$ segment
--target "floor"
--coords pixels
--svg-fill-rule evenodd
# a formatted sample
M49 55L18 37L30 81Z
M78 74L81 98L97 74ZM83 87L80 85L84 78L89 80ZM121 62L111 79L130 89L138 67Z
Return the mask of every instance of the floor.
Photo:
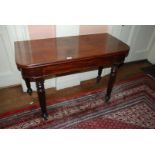
M20 85L18 86L11 87L7 88L4 88L0 89L0 114L3 113L10 111L12 111L29 106L31 104L37 104L37 93L35 92L33 92L32 96L30 96L26 93L23 93ZM93 79L82 82L81 83L79 86L76 86L69 88L64 89L57 91L53 88L47 89L46 94L47 100L55 100L62 97L66 97L74 95L78 93L84 92L98 88L105 88L107 85L107 83L109 76L104 76L106 77L103 77L99 84L96 84L96 79ZM125 65L121 67L117 75L116 83L122 80L127 79L138 74L144 72L140 69L142 68L151 65L148 61L141 61L139 62L123 64Z

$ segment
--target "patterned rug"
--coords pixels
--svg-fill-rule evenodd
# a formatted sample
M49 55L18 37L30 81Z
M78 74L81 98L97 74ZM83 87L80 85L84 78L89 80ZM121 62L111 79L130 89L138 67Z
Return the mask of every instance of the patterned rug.
M40 108L27 110L13 114L9 115L5 115L1 116L0 121L0 128L17 128L21 129L26 128L62 128L76 128L80 129L83 128L92 129L101 128L120 129L151 128L155 128L155 79L149 76L145 75L142 75L120 83L115 85L112 94L109 104L104 103L105 90L97 90L90 92L68 99L64 99L48 106L49 119L45 122L40 116Z

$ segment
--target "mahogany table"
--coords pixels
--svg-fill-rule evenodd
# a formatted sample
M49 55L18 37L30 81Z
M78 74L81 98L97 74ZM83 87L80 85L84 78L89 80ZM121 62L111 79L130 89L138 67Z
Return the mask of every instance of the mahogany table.
M44 85L44 80L50 76L57 75L65 74L84 71L84 70L98 68L98 72L97 81L100 81L101 77L102 69L107 67L111 67L110 79L109 79L107 91L105 98L105 101L108 102L110 98L111 93L119 66L123 63L125 58L128 54L130 48L126 44L112 36L106 33L104 34L94 34L77 36L67 37L53 38L36 40L24 41L19 41L15 42L15 51L16 63L18 68L21 72L22 76L26 83L28 93L31 94L32 90L30 84L31 81L35 81L42 114L43 119L48 119L48 115L46 107L46 101Z

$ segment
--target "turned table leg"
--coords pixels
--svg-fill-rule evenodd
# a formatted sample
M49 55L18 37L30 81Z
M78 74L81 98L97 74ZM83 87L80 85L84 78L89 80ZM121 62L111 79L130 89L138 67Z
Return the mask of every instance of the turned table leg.
M98 69L98 75L96 81L98 84L100 82L101 78L101 76L103 68L101 65Z
M118 65L113 65L111 69L110 78L108 84L107 92L105 97L105 101L108 102L111 96L112 89L116 78L117 70L118 72L119 65L117 64Z
M36 83L38 96L41 109L42 115L42 116L46 121L48 118L48 116L46 108L46 100L45 93L44 84L44 80L37 80Z
M32 91L30 81L30 80L26 78L24 79L27 87L27 92L30 96L32 93Z

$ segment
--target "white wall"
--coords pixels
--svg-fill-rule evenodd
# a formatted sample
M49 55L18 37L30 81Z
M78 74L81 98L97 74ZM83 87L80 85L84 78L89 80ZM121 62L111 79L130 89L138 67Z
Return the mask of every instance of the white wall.
M120 31L120 35L115 36L117 37L121 40L126 43L130 46L130 50L129 54L126 58L125 62L129 62L134 61L146 59L149 57L149 58L153 58L153 51L151 55L150 54L151 50L153 46L155 34L155 26L151 25L127 25L122 27Z
M77 25L57 25L56 28L56 37L60 37L71 36L75 36L79 35L79 27L81 26Z
M19 84L21 83L21 79L19 71L17 69L15 62L14 42L14 41L19 40L24 40L26 39L22 36L26 34L25 32L26 30L24 26L11 26L1 25L0 28L0 87L2 87ZM17 32L18 30L18 34Z
M152 39L153 44L152 45L150 49L150 51L148 55L148 60L153 64L155 64L155 31L154 31Z

